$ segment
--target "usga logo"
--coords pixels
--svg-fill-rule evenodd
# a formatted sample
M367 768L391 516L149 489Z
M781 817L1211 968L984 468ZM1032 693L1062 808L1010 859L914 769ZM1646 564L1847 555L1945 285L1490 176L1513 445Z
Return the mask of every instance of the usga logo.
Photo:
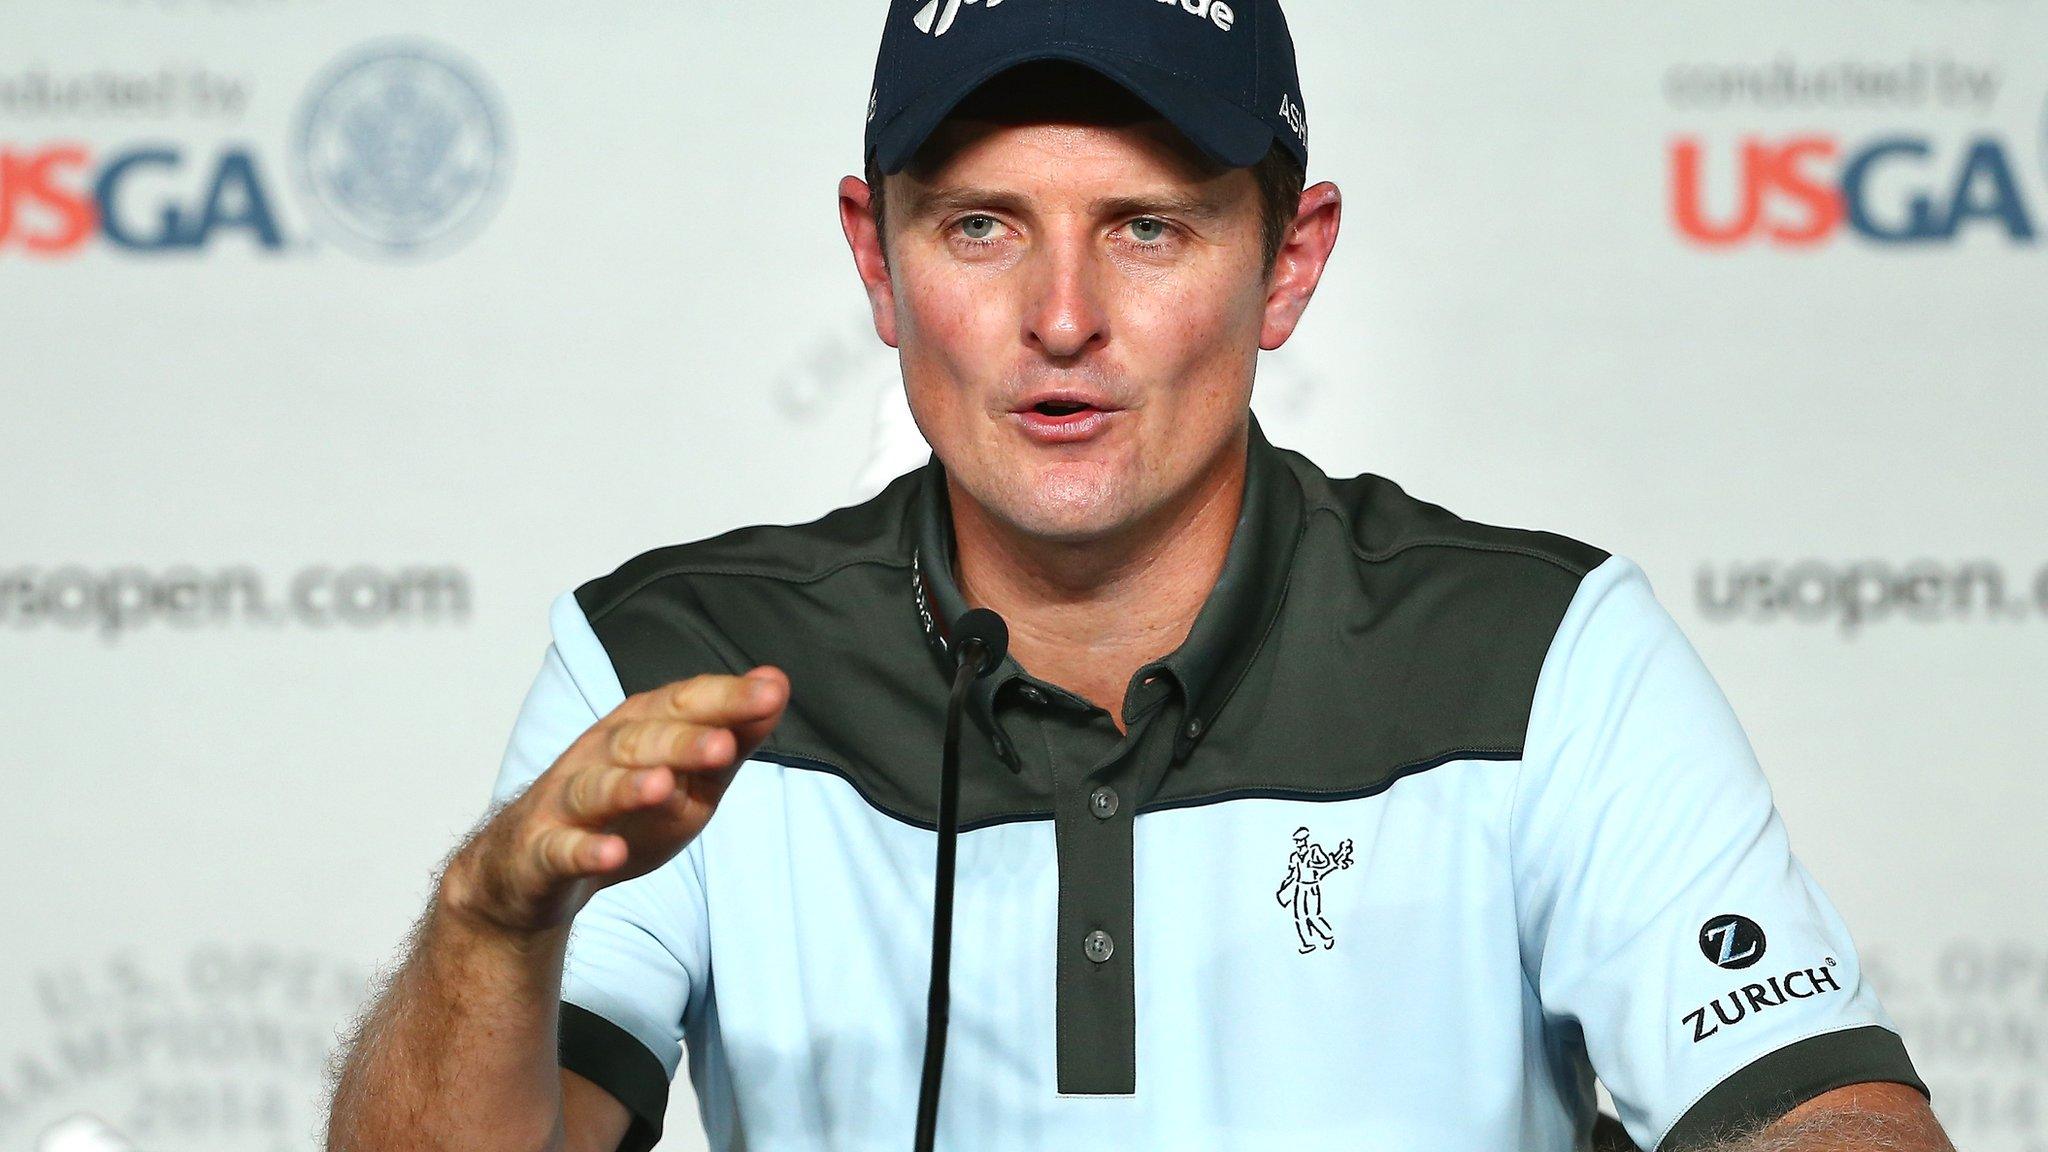
M183 149L169 146L140 147L95 157L83 143L61 142L35 147L0 146L0 248L12 244L43 256L69 255L97 234L118 249L151 252L206 249L220 233L244 233L261 249L277 250L285 243L270 193L251 149L232 145L209 157L189 157Z
M1699 245L1718 249L1757 240L1781 247L1812 247L1847 231L1864 241L1885 246L1954 242L1966 230L2001 234L2011 244L2033 243L2036 231L2017 166L2001 140L1987 135L1952 143L1911 135L1886 135L1850 146L1827 134L1773 139L1753 136L1716 148L1693 136L1673 139L1669 152L1671 217L1678 232ZM1709 195L1710 182L1723 192Z
M297 115L288 156L307 206L324 236L372 256L411 257L448 250L489 217L504 186L510 136L491 89L479 71L431 44L401 40L375 42L346 55L311 85ZM103 149L70 138L25 144L0 139L0 254L13 247L50 259L73 257L97 237L119 252L200 254L238 237L264 253L298 247L284 229L275 182L258 146L240 140L192 147L152 142Z

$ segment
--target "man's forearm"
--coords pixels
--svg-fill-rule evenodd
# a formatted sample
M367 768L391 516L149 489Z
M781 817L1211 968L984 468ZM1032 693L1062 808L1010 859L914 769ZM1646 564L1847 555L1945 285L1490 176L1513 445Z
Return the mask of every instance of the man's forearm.
M557 1152L563 1145L561 1081L556 1053L558 1001L568 928L526 938L487 929L456 914L439 893L415 927L403 964L358 1022L329 1070L333 1086L327 1152L381 1152L491 1149L495 1152Z
M1763 1129L1704 1146L1695 1146L1687 1152L1955 1152L1952 1145L1930 1112L1871 1108L1833 1108L1790 1115Z

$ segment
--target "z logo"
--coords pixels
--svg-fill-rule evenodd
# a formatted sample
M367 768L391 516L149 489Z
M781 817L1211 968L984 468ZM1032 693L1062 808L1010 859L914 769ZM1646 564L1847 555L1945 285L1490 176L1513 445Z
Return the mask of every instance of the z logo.
M1747 968L1758 962L1765 952L1766 940L1763 930L1755 921L1741 915L1725 914L1708 921L1701 926L1698 941L1703 956L1718 967L1731 970Z

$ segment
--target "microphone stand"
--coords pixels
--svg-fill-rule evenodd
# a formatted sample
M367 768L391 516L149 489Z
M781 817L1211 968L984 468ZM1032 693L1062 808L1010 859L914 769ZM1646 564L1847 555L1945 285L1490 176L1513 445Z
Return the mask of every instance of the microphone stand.
M944 1059L950 1000L950 962L958 827L959 749L961 721L967 694L974 680L1000 664L1007 644L1007 628L999 616L986 609L970 609L955 626L958 662L949 698L944 732L939 798L931 960L924 1059L914 1142L915 1152L932 1152L936 1129L939 1092Z

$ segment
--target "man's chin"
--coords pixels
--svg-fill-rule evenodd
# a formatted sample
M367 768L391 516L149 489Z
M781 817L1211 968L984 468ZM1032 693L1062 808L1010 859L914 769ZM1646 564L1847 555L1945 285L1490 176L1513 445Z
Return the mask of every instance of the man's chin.
M1129 480L1121 467L1101 461L1067 461L1048 464L1012 463L1006 482L999 478L990 494L994 499L984 503L985 513L1020 535L1050 543L1083 544L1117 536L1131 521Z
M1128 517L1119 503L1101 499L1077 500L1068 495L1027 500L1022 506L1013 508L1009 517L1012 527L1022 534L1051 543L1084 544L1114 537L1126 526Z

